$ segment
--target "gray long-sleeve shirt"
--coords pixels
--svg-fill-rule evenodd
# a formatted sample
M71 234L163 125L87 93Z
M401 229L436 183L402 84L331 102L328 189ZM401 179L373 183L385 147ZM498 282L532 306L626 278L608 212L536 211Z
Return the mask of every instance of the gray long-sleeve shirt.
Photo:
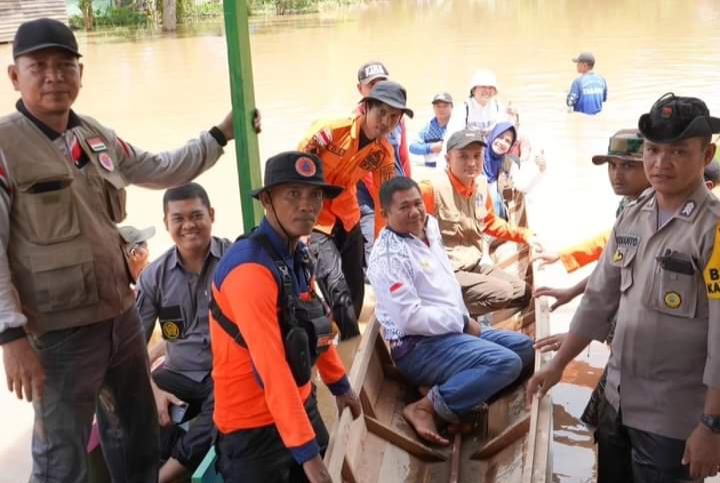
M177 323L182 329L180 336L172 340L167 340L167 352L165 368L184 375L198 382L202 381L209 373L212 368L208 322L208 312L213 273L218 263L231 244L228 240L212 237L206 260L200 273L191 273L184 268L176 247L172 247L159 258L143 270L137 288L137 305L148 339L158 319L167 319Z

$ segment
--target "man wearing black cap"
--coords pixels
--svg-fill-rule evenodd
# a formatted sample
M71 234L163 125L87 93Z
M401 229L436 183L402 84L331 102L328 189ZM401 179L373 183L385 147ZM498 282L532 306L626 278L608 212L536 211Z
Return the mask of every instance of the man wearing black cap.
M361 214L360 224L364 242L364 254L366 264L375 239L375 205L371 193L375 188L372 174L368 173L362 180L357 183L357 197ZM411 176L411 167L407 137L406 123L402 119L386 136L393 149L395 166L395 175L400 176ZM382 62L372 61L364 64L359 68L357 89L362 99L366 98L371 92L376 83L389 79L389 72ZM365 114L365 103L361 102L356 108L355 114Z
M607 101L607 82L603 77L593 71L595 63L595 58L593 54L589 52L582 52L577 58L571 59L576 65L577 72L582 75L575 79L572 84L566 101L569 110L586 114L593 115L601 112L603 103Z
M71 108L80 91L83 70L76 40L69 28L58 21L44 18L21 24L13 42L14 63L7 68L11 83L21 96L15 112L0 119L0 239L4 248L0 253L0 336L9 389L33 402L36 416L33 443L33 482L56 481L66 483L87 481L86 446L93 416L96 412L105 456L114 482L155 482L158 476L157 419L150 386L144 340L130 285L130 276L122 249L124 243L116 225L125 218L125 187L131 183L157 188L185 183L213 165L222 154L222 147L233 135L231 116L177 150L154 155L123 142L114 132L89 117L78 115Z
M348 405L356 418L360 413L360 404L348 381L341 361L334 346L335 333L326 307L313 290L313 274L307 248L299 239L311 233L325 202L338 198L344 188L325 183L322 163L315 155L301 152L285 152L270 158L266 163L264 186L255 191L254 196L262 202L267 214L257 229L234 244L219 263L213 278L210 330L212 341L215 406L214 420L219 432L216 447L219 469L226 483L327 483L331 481L321 457L328 442L328 434L318 412L310 368L316 362L321 377L337 400L339 411Z
M311 249L317 253L318 261L317 279L326 300L330 302L343 339L359 335L357 322L363 304L364 292L364 262L363 239L360 226L361 213L356 194L356 184L370 172L374 180L371 194L374 206L379 206L378 191L384 181L396 175L393 150L386 136L395 128L404 115L413 116L413 111L406 106L407 96L406 91L400 84L390 81L379 81L362 101L364 108L356 117L327 122L322 121L313 125L308 135L300 144L299 150L316 154L323 161L326 179L330 182L343 187L345 191L334 200L326 200L310 239ZM375 234L384 226L380 212L375 212Z
M717 473L720 458L720 343L720 203L703 184L703 171L717 150L710 142L712 134L720 132L720 119L710 116L708 109L701 99L666 94L639 121L639 129L645 139L643 157L645 170L652 187L626 208L618 218L605 251L592 276L567 335L554 359L529 381L528 394L545 393L561 379L563 368L593 340L605 340L610 331L612 316L616 313L616 327L608 367L604 401L600 408L598 432L598 482L655 482L697 481Z

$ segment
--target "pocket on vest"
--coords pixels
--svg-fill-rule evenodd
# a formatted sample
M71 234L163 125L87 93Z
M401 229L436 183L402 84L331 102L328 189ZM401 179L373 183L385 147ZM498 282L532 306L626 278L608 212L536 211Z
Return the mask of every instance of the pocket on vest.
M24 222L28 230L28 236L31 242L42 245L48 245L73 239L80 234L80 227L73 194L68 180L59 180L36 183L25 188L20 188L19 193L14 202L18 204L19 212L28 215Z
M73 243L64 249L52 254L35 255L31 256L31 275L37 309L42 312L51 312L76 308L97 303L99 301L92 249L86 244Z
M105 195L108 212L113 222L118 223L122 222L126 217L126 190L123 188L119 189L105 179Z

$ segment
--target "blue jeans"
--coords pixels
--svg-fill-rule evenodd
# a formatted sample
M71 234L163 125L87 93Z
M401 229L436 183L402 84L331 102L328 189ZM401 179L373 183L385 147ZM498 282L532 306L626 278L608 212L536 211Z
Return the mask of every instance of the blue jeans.
M397 360L396 365L410 383L419 386L433 386L428 395L437 414L443 419L449 422L458 422L459 418L486 401L495 394L515 381L525 367L531 364L534 358L533 340L523 334L483 327L480 337L464 334L452 334L422 338L411 351Z

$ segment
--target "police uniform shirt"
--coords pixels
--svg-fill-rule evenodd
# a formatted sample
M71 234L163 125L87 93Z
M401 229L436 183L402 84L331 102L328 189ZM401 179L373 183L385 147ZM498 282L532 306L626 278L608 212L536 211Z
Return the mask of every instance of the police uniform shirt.
M624 425L671 438L686 439L701 420L707 387L720 387L720 255L720 203L703 185L699 186L665 224L661 222L654 191L650 188L635 202L628 205L618 219L602 257L591 277L580 306L573 319L570 331L580 336L604 341L610 330L610 320L617 311L617 325L608 366L606 398L621 413Z
M228 240L212 237L209 252L202 270L199 274L188 272L183 266L178 254L177 248L173 247L144 269L139 279L137 305L148 339L158 321L162 331L163 338L167 343L165 368L183 375L199 383L208 375L212 368L208 322L208 306L213 274L220 259L231 244Z

